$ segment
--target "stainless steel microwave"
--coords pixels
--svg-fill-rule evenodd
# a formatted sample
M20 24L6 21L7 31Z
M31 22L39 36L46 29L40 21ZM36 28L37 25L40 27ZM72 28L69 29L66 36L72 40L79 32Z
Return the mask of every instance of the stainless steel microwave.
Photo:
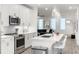
M20 18L19 17L15 17L9 16L9 25L20 25Z

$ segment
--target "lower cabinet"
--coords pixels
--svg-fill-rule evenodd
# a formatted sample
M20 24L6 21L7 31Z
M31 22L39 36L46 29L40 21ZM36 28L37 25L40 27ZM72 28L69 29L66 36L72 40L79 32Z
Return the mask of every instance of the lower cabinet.
M15 40L14 42L14 36L2 36L1 39L1 52L0 50L1 54L14 54L14 44ZM38 34L36 33L28 33L26 34L25 35L25 49L26 49L28 50L25 51L24 53L30 54L31 52L31 47L30 49L27 49L29 47L30 47L32 42L32 38L36 36Z
M31 46L31 41L30 36L31 35L27 34L25 36L25 48L29 48L27 47Z
M35 33L29 33L25 34L25 48L29 48L27 47L31 46L32 40L31 39L36 36L37 36L37 35L36 31Z
M1 54L14 54L14 37L4 37L2 38L1 39Z

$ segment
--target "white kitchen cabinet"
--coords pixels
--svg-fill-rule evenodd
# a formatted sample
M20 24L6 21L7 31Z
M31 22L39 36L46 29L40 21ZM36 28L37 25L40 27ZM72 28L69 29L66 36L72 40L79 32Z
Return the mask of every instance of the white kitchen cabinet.
M30 26L30 19L31 21L30 17L31 19L30 14L30 9L26 8L24 11L23 10L21 14L23 14L22 17L23 20L22 20L24 24L24 26ZM22 24L22 23L21 22L21 24Z
M25 48L28 48L31 44L31 40L29 38L29 34L26 34L25 37Z
M9 26L9 16L7 11L3 11L5 12L2 12L1 17L1 25L5 26Z
M27 47L31 46L32 40L31 39L37 35L36 32L32 32L34 33L29 33L25 34L25 48L29 48Z
M8 36L4 37L1 37L1 54L14 54L14 37L12 36Z

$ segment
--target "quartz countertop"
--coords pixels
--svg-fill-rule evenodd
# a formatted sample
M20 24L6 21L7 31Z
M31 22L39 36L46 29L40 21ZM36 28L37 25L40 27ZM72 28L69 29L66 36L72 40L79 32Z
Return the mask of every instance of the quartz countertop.
M63 34L55 35L54 33L53 37L52 34L47 34L51 36L52 37L46 38L40 36L36 37L35 36L32 40L32 46L38 46L47 47L49 51L49 53L51 53L51 49L53 44L58 41L60 41L63 36L65 35ZM46 33L45 35L47 35Z
M6 35L1 35L1 38L5 38L12 37L14 36Z

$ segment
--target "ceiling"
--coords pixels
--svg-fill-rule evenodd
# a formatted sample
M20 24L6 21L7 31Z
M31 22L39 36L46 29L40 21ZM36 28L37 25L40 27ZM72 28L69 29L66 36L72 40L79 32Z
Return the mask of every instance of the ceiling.
M57 11L58 12L62 15L60 16L64 16L68 14L72 15L72 14L76 13L77 9L79 6L78 4L30 4L30 6L37 8L38 8L38 12L39 16L47 16L45 17L50 16L52 16L52 10L56 9ZM44 10L47 8L49 10Z

